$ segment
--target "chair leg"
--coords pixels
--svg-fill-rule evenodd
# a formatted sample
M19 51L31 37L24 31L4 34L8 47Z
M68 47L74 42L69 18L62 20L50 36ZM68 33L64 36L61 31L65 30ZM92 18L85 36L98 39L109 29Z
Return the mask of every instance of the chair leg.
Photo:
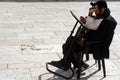
M97 60L95 60L95 65L97 62Z
M89 54L86 54L86 61L90 60L89 59Z
M81 74L81 69L83 57L82 51L81 53L78 53L77 58L78 63L77 61L78 66L78 70L76 72L77 76L77 80L80 80Z
M101 64L99 59L98 62L98 70L101 70Z
M102 64L104 77L106 77L106 72L105 65L105 61L106 60L102 59Z

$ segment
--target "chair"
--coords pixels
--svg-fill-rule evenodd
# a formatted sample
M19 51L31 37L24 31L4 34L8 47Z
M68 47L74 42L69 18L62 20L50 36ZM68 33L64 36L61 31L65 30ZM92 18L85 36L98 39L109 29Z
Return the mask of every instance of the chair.
M105 59L103 58L99 58L101 59L95 59L95 65L98 61L98 70L101 70L101 64L102 62L103 72L103 76L106 77L106 72L105 63ZM102 41L88 41L87 45L88 44L94 44L92 45L97 44L102 44L103 45L102 48L104 48L104 43L106 42ZM89 54L92 54L92 52L87 51L89 52L84 51L83 56L85 53L86 57L86 61L90 60L89 59ZM85 50L87 50L86 48ZM83 57L82 58L83 60Z
M109 58L109 47L112 41L114 33L114 30L117 24L115 21L112 21L108 22L109 23L105 26L110 26L106 28L106 30L105 35L103 39L99 41L87 41L84 46L84 50L80 53L77 54L78 58L78 65L79 63L77 73L77 79L80 80L81 69L82 63L81 65L81 61L83 61L83 57L85 53L86 55L86 60L89 60L89 49L88 45L93 45L97 45L95 46L94 47L92 46L93 47L93 50L91 49L93 52L92 52L94 59L95 57L96 62L98 62L98 70L101 70L101 63L102 61L103 72L103 76L106 77L106 73L105 62L105 58ZM96 57L97 52L96 55L94 52L97 51L97 47L98 47L102 48L100 49L103 50L100 55L97 55L102 57Z
M78 60L77 64L78 62L78 67L76 68L78 68L76 72L77 76L77 80L80 80L81 69L82 63L81 61L83 61L83 56L87 57L86 58L86 61L90 60L89 59L89 54L94 54L92 52L87 49L86 50L86 46L85 48L82 52L77 54L77 59L78 57L77 62ZM98 61L98 70L101 70L101 64L102 62L103 72L103 76L106 77L106 73L105 62L104 58L99 59L95 60L95 65ZM91 41L90 43L90 41L86 44L104 44L104 42L102 41Z

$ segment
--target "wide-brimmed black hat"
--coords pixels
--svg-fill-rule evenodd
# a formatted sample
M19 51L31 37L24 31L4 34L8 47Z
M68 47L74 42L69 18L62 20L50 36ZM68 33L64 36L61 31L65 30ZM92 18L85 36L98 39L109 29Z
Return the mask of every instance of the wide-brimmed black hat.
M93 6L97 5L101 8L107 8L107 4L105 0L98 0L97 2L90 4Z

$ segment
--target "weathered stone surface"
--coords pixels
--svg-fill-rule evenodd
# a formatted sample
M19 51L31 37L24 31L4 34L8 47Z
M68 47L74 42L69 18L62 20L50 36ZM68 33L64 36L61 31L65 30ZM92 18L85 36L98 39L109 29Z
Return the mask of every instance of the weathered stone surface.
M72 10L78 17L78 19L80 15L85 16L88 14L88 10L90 6L88 2L61 2L57 3L55 2L47 3L49 2L44 3L40 2L0 2L0 80L48 80L46 79L55 80L66 80L64 79L59 77L55 78L55 75L54 75L50 73L46 70L46 62L50 62L53 60L59 60L63 57L62 52L62 45L65 41L69 35L76 21L75 20L71 15L69 11ZM120 49L120 33L119 35L120 27L120 20L119 13L120 15L119 8L120 2L108 2L109 8L111 9L111 13L115 18L117 20L118 24L115 31L115 35L112 43L110 47L110 59L106 60L105 59L106 67L106 71L107 77L103 79L105 80L120 80L120 53L119 55ZM91 66L86 70L87 71L82 72L87 74L81 76L81 80L98 80L102 79L103 75L103 73L102 68L100 72L95 71L98 69L98 65L93 63L95 63L95 62L91 54L90 56L90 60L86 62ZM76 74L73 79L70 80L76 80Z

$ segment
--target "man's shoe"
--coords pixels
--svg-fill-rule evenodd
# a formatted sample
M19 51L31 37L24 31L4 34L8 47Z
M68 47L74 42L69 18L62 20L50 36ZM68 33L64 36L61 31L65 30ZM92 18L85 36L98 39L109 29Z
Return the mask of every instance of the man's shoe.
M64 62L66 61L61 60L59 61L53 61L50 63L49 64L61 69L66 71L66 70L70 69L71 65L67 63Z

